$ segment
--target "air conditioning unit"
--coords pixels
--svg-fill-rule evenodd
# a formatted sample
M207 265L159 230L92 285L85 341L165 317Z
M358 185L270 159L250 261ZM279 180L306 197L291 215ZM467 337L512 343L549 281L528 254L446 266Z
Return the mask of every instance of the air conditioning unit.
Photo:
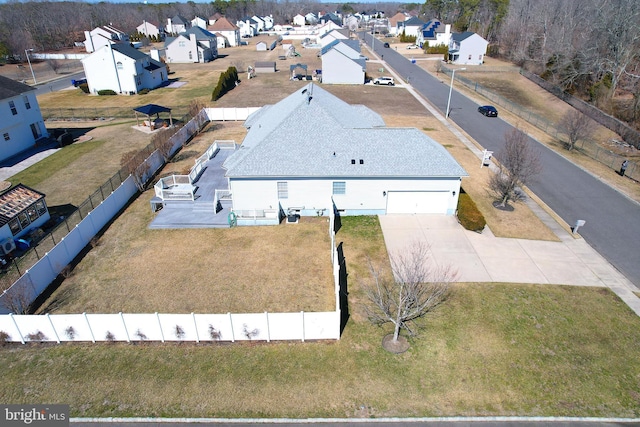
M17 248L16 247L14 240L12 238L8 238L0 242L0 254L3 255L7 255Z

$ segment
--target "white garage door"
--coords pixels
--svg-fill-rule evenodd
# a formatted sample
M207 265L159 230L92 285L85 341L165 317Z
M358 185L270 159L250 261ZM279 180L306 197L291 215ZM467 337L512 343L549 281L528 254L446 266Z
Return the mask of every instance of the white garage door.
M430 213L436 213L447 214L448 200L452 197L449 191L418 191L414 192L408 191L388 191L387 210L387 214L407 213L405 214Z

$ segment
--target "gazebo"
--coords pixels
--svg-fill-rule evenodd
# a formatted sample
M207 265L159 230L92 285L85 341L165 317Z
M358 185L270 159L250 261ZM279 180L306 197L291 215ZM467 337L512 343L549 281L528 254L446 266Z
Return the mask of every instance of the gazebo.
M153 126L151 126L151 117L154 113L156 116L156 120L159 119L159 114L165 112L169 113L170 126L173 126L172 118L171 113L171 108L161 106L154 104L148 104L143 106L137 107L133 109L135 113L136 117L136 125L139 126L138 113L146 115L149 125L153 130Z

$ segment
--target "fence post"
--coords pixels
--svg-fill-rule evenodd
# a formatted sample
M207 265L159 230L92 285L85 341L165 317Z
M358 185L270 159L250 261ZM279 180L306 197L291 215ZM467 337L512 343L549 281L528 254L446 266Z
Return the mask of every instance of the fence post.
M232 337L231 341L234 342L235 342L235 337L233 325L232 316L230 312L228 312L229 322L229 323L231 327L231 331Z
M22 344L26 344L25 343L24 337L18 325L13 313L9 313L9 315L13 322L16 329L17 330L20 337L20 340Z
M156 317L159 325L161 336L161 342L165 342L164 332L163 331L162 326L158 312L155 312Z
M128 344L129 343L131 342L128 330L126 324L125 319L124 321L123 313L121 312L119 312L119 314L123 324L125 331Z
M265 311L265 316L267 328L267 342L270 342L270 329L269 320L269 316L267 311Z
M195 318L195 314L193 312L191 313L195 329L196 337L196 343L198 343L200 342L198 330L197 323Z
M60 344L60 341L59 336L55 327L53 323L49 314L50 313L46 313L46 316L53 330L54 334L56 338L57 343Z
M94 343L96 342L95 337L93 332L89 321L86 312L83 312L83 316L86 322L90 332L92 341Z

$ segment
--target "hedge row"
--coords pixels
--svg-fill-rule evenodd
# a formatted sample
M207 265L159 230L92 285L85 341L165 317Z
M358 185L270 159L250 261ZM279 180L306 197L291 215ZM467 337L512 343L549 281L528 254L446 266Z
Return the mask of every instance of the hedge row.
M232 66L225 71L221 74L217 85L214 89L212 93L211 101L216 101L222 97L225 94L234 88L239 81L236 67Z
M459 195L457 215L459 222L464 228L472 231L481 232L484 228L486 224L486 220L482 214L478 209L475 203L467 193L464 193L461 189L461 194Z

